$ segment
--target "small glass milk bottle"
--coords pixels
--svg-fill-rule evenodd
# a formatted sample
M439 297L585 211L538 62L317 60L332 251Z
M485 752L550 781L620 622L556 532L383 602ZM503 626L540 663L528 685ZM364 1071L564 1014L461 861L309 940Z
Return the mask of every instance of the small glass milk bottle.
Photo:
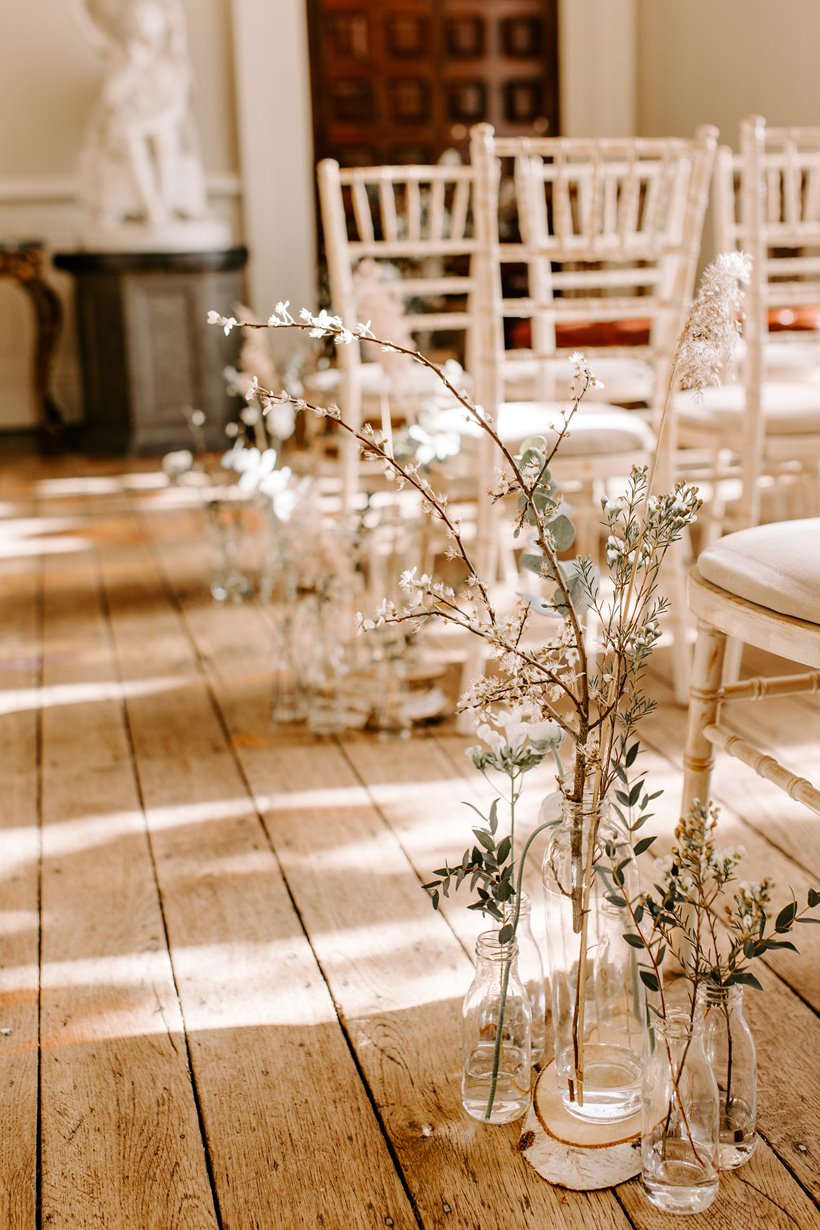
M719 1159L721 1169L735 1169L749 1159L755 1147L756 1097L756 1053L754 1040L744 1014L742 986L736 984L728 987L705 983L698 988L697 1005L704 1018L704 1046L718 1085L719 1095L720 1137Z
M479 936L476 943L476 964L473 982L464 1000L462 1034L462 1104L469 1115L485 1123L504 1123L518 1119L526 1112L530 1099L531 1067L531 1010L528 995L518 975L518 942L514 939L508 943L500 944L497 931L488 931Z
M645 1069L642 1084L642 1183L649 1200L664 1213L699 1213L711 1205L716 1197L719 1183L718 1156L719 1141L717 1084L704 1050L703 1018L698 1012L693 1019L687 1009L668 1009L666 1017L654 1020L655 1049Z
M532 1014L531 1037L531 1061L533 1066L544 1061L546 1046L546 985L542 955L531 926L531 900L523 891L520 895L519 919L516 934L519 949L518 958L518 973L528 995Z

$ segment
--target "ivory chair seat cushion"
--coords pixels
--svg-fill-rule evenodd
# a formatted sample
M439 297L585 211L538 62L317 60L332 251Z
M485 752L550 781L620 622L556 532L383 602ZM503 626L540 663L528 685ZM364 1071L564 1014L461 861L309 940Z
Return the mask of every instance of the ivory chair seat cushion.
M673 409L682 428L690 427L699 431L708 431L731 437L740 449L742 437L742 426L746 411L746 390L742 384L725 384L706 388L700 396L695 390L682 390L673 398ZM800 435L820 431L820 384L781 381L765 383L762 387L762 409L767 433L785 435Z
M599 454L607 457L614 453L634 452L637 464L641 459L640 454L651 453L655 445L654 432L641 414L604 403L584 402L571 422L570 431L561 445L561 459ZM536 435L552 438L569 403L557 402L508 402L499 408L496 424L500 438L510 446ZM463 409L457 407L441 412L436 419L437 429L458 432L464 441L481 438L482 430Z
M560 455L562 463L569 459L597 454L604 456L634 452L637 464L641 459L640 454L652 453L655 446L655 437L649 424L637 413L623 410L610 404L584 401L572 419L568 433L561 445ZM498 425L500 437L507 443L525 440L528 436L543 435L552 440L568 402L521 402L505 402L499 410Z
M650 362L625 356L596 356L589 361L596 378L601 382L607 402L619 404L651 404L655 389L655 374ZM568 356L545 360L534 357L517 359L514 351L508 353L504 372L506 393L513 400L525 399L536 395L538 379L547 379L552 386L551 395L558 398L566 394L574 373L574 368Z
M820 341L804 340L804 339L788 341L768 338L763 348L764 380L776 382L781 381L797 381L820 382ZM742 377L743 365L745 360L746 346L744 339L739 339L733 357L734 373L739 381Z
M703 550L698 558L697 568L702 577L716 587L767 610L816 624L820 622L820 517L766 524L729 534Z

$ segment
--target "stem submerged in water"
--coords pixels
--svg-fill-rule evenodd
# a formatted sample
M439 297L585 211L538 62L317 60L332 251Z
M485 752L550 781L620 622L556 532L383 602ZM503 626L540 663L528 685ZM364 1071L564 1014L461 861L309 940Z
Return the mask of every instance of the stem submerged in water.
M484 1117L486 1121L490 1120L496 1096L506 1004L510 970L513 957L504 960L504 970L500 995L493 1060L493 1067L490 1091ZM536 827L526 842L519 859L515 889L515 903L512 920L513 940L515 939L519 919L523 874L526 857L535 838L550 826L550 821Z

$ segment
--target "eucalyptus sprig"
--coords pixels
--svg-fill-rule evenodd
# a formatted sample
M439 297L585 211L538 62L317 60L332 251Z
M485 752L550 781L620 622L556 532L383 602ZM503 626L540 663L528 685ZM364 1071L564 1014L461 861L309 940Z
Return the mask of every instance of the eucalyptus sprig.
M820 917L809 916L820 904L820 891L810 887L802 908L794 897L777 910L771 904L774 883L769 876L757 883L737 881L736 870L745 853L742 847L718 849L714 841L719 808L695 801L689 813L678 822L671 856L659 862L660 875L652 889L627 902L615 890L609 898L627 905L634 928L624 936L627 943L645 953L650 963L640 971L644 981L652 990L659 991L661 965L671 951L691 985L691 1006L693 1012L698 986L705 983L720 987L743 985L763 989L748 964L767 953L785 949L798 952L796 945L787 937L798 923L820 923Z
M541 830L541 826L532 834L520 856L516 850L516 807L522 793L525 774L553 754L559 778L564 770L557 751L564 735L557 726L520 707L499 710L477 726L477 733L484 743L467 749L467 756L492 786L491 773L506 778L507 806L509 827L499 833L499 796L493 800L486 815L473 803L465 802L483 823L472 829L476 842L465 850L459 863L452 867L448 862L433 873L437 878L423 885L437 910L442 900L469 879L470 892L477 895L467 908L487 915L500 924L499 941L505 944L515 937L519 915L521 887L526 853L533 838Z

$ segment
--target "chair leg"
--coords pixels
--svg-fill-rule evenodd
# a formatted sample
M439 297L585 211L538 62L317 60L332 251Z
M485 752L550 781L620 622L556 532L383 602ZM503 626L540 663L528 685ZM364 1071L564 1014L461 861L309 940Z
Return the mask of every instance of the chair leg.
M737 638L731 636L727 641L724 658L723 675L723 684L735 683L739 678L744 647L744 643Z
M684 777L681 814L687 815L693 802L697 799L706 804L709 798L711 776L714 763L714 750L712 745L703 735L703 729L716 721L720 698L726 635L699 621L692 675L686 744L683 757Z
M672 634L672 670L674 697L677 704L684 706L688 705L691 670L691 656L689 646L689 620L686 596L686 568L683 553L686 543L680 542L672 546L668 557L670 580L670 606L668 618Z

